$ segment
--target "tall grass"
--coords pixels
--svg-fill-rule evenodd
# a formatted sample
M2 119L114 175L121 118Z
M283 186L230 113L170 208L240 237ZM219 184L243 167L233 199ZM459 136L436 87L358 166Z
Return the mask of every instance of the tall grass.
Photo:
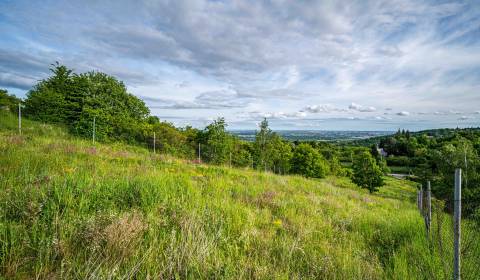
M322 180L311 180L296 176L284 176L216 166L196 165L164 155L153 155L145 149L121 144L92 146L90 142L69 137L61 128L29 122L25 123L23 136L16 135L14 117L4 117L0 122L0 274L7 278L59 278L64 279L133 278L141 279L180 278L194 279L221 278L239 279L252 278L382 279L444 279L441 255L432 250L426 238L423 222L413 202L414 188L406 182L387 178L387 185L379 194L371 195L353 185L348 179L332 177Z

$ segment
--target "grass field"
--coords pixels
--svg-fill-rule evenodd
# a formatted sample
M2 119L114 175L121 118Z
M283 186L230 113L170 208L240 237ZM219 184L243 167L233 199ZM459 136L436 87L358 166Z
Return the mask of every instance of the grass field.
M441 259L428 248L423 221L414 205L415 189L405 181L387 178L387 185L377 194L371 195L355 186L346 178L329 177L322 180L313 180L295 176L281 176L247 170L195 164L163 155L154 155L143 148L118 144L92 146L91 142L73 138L58 127L25 121L22 137L17 134L14 117L3 115L0 121L0 273L4 278L24 279L35 278L64 279L133 278L141 279L178 278L200 279L205 278L240 279L244 278L391 279L443 279Z

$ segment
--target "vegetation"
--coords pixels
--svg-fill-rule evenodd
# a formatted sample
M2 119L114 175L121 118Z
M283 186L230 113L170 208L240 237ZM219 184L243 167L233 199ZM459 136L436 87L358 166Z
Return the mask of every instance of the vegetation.
M18 105L21 104L21 100L13 95L9 95L7 91L2 89L0 89L0 110L2 109L7 110L11 112L17 112L18 108Z
M369 152L364 152L356 156L353 166L353 182L359 186L367 189L371 193L378 191L378 188L384 185L383 174L380 168L376 163L375 160Z
M304 175L307 177L320 178L324 178L327 173L327 165L320 153L309 145L304 143L297 146L294 152L292 163L292 169L295 173Z
M445 205L447 210L451 210L453 206L453 197L454 175L455 168L461 168L463 172L462 185L463 215L467 217L477 217L480 210L480 129L442 129L415 133L399 130L395 135L368 140L369 144L376 141L379 147L384 149L388 156L385 161L391 168L401 173L410 173L412 179L426 186L426 181L431 181L432 191L436 198L446 201Z
M28 93L25 102L25 115L34 120L52 123L60 123L68 126L73 134L91 138L94 118L97 124L95 130L97 139L101 141L120 140L132 143L142 140L141 136L142 126L146 122L149 111L144 102L131 94L127 93L125 85L115 78L99 72L91 72L80 74L75 74L64 66L57 64L51 70L53 75L47 79L40 82Z
M27 95L25 102L25 115L33 120L66 126L71 134L87 138L92 137L95 123L95 140L105 143L119 141L151 148L154 143L159 152L193 160L198 158L207 163L240 167L252 166L258 170L271 171L278 174L294 173L312 177L322 178L330 174L338 175L343 174L338 158L327 149L320 150L313 141L303 145L299 143L294 144L283 139L271 130L266 119L262 121L253 143L244 141L226 131L227 125L223 118L219 118L202 130L187 127L183 129L166 122L161 122L156 116L150 116L148 109L142 101L128 92L122 82L104 73L92 72L78 74L58 63L52 66L52 76L39 82ZM332 163L331 169L322 156L324 152Z
M334 144L315 141L287 141L270 129L266 118L261 122L253 142L246 142L228 132L225 120L220 117L202 130L190 127L178 128L151 115L143 101L128 93L123 83L108 75L96 72L78 74L57 63L52 69L52 76L38 83L23 101L0 90L0 274L6 278L228 278L443 279L450 278L451 268L445 260L451 257L451 247L442 245L451 232L442 225L449 225L444 209L449 210L453 170L458 167L464 169L464 201L466 217L462 231L467 233L464 264L466 277L479 275L473 270L480 259L480 247L471 244L478 244L480 183L480 130L447 130L431 135L400 131L393 136L367 140L361 145ZM422 182L430 179L436 197L448 202L436 201L433 238L426 238L423 221L413 203L416 183L383 177L389 170L389 166L395 168L407 168L416 174L410 178ZM15 110L19 103L24 103L27 118L23 122L22 136L17 134ZM94 119L97 143L90 145ZM385 158L377 149L382 147L389 155ZM158 152L152 153L153 144Z
M145 148L118 143L92 145L90 141L75 138L60 127L25 120L23 135L16 134L16 116L0 112L0 274L7 279L46 278L53 279L118 278L186 278L195 279L218 278L236 279L253 278L378 279L447 279L451 274L443 269L442 255L433 249L425 237L423 221L414 204L415 189L412 182L386 179L386 185L374 195L359 189L347 178L329 176L322 180L308 179L298 176L280 176L270 173L199 164L165 155L154 154ZM303 143L302 149L311 150Z

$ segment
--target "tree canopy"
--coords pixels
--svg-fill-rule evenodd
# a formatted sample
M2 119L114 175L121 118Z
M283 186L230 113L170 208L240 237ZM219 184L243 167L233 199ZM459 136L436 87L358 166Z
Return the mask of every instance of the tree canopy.
M383 174L381 169L377 164L375 160L369 152L362 152L356 156L353 165L353 177L352 179L354 183L363 188L369 189L370 194L379 190L377 189L385 184L382 177Z
M8 94L8 91L4 89L0 89L0 109L5 109L10 111L13 112L17 111L18 105L22 103L21 99L18 98L14 95L12 95Z
M92 133L94 117L96 122L96 136L100 141L119 140L133 142L142 136L139 128L149 115L149 110L142 100L127 92L125 85L112 76L99 72L92 72L77 74L66 67L57 63L52 68L52 76L39 82L27 95L25 102L25 113L29 118L45 122L65 124L75 135L88 136Z

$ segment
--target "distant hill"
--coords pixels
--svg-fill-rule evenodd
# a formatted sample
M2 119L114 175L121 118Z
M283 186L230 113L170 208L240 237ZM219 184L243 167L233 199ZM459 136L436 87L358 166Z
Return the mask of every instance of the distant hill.
M360 139L364 139L392 134L394 132L388 131L339 131L317 130L276 130L275 132L279 134L283 138L287 140L294 141L348 141ZM256 130L231 130L230 132L240 137L241 139L249 141L254 141Z
M480 133L480 127L475 128L456 128L454 129L450 128L434 129L411 132L409 133L413 136L417 136L425 134L430 137L441 138L449 137L453 136L456 132L465 133ZM349 141L348 144L358 145L365 146L369 146L373 144L378 144L381 139L386 139L395 134L395 132L388 134L362 139L357 139Z

